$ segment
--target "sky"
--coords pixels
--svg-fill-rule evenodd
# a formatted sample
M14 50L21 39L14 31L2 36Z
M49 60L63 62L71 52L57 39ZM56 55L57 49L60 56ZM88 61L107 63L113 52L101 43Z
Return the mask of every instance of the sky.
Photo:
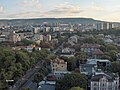
M115 22L120 22L120 0L0 0L0 19L20 19L37 18L92 18L97 20L101 20Z

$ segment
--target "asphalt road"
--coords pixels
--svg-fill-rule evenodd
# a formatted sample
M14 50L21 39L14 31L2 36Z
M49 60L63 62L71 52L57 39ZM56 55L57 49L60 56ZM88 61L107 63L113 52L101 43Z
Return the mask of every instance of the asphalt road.
M55 90L55 86L53 85L49 85L43 84L45 85L41 85L41 89L39 90ZM35 90L36 90L36 89L35 88Z

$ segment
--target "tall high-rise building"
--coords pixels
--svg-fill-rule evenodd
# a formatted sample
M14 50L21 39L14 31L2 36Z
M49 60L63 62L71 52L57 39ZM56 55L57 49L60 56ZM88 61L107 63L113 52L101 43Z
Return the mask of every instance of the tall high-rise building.
M34 34L36 34L40 32L40 28L39 27L35 27L33 31Z
M10 32L10 34L8 36L9 40L8 41L16 43L16 42L21 41L21 39L19 35L20 34L16 34L15 31L14 31Z
M101 23L97 23L96 26L96 30L101 30L102 28L102 27Z
M107 23L105 22L103 23L102 24L102 30L107 30Z
M112 28L112 23L107 23L107 30L111 30Z

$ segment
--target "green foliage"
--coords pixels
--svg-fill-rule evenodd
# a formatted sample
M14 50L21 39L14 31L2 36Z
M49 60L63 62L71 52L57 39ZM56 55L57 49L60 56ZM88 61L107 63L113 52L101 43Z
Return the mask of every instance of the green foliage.
M47 68L43 67L42 66L38 72L43 74L43 76L44 76L48 75L48 71Z
M84 63L86 63L87 59L87 54L84 52L80 52L75 54L76 60L83 64Z
M0 89L3 90L7 87L8 87L6 82L5 81L5 80L10 79L10 80L12 79L16 81L17 80L21 78L19 77L22 77L28 69L32 68L33 64L34 64L39 60L45 60L46 56L47 58L50 52L44 49L43 49L40 51L35 51L31 53L28 52L24 50L13 50L10 48L3 46L5 47L0 47ZM48 73L46 69L44 67L42 70L41 68L41 74L42 72L45 76Z
M86 43L87 43L91 44L92 42L92 44L95 43L95 38L91 37L87 38L86 38L81 42Z
M114 29L110 30L99 30L101 31L96 30L85 32L81 33L84 34L90 34L95 35L100 34L111 35L112 34L116 36L119 36L120 30L117 30Z
M116 46L111 44L107 44L109 45L106 45L106 49L108 52L112 50L115 50L117 53L118 50Z
M72 87L72 88L68 90L84 90L82 88L78 87Z
M118 73L120 77L120 62L114 62L111 64L111 68L110 66L109 71L113 72L114 73Z
M50 54L48 58L48 59L53 60L57 57L55 54Z
M36 44L36 43L30 40L24 39L20 41L22 42L21 43L24 45L27 45Z
M86 89L87 81L86 77L85 76L78 73L73 73L71 74L66 74L62 79L57 81L56 86L56 90L69 90L70 88L79 86L80 87Z
M22 88L22 90L30 90L30 88L24 88L26 87Z
M38 83L37 84L44 79L44 75L41 73L37 73L34 77L33 83L34 82Z
M18 63L22 63L22 67L23 66L25 70L29 69L30 62L29 61L30 59L28 53L23 52L21 51L17 51L16 54L16 62Z
M67 63L67 67L68 71L72 71L75 70L76 66L76 58L74 57L70 57L69 59L68 57Z

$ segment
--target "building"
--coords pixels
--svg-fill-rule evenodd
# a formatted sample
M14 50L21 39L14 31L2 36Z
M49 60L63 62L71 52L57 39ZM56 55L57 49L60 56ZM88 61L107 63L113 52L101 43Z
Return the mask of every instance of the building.
M44 30L44 32L49 32L50 31L50 27L45 27Z
M107 59L87 59L87 64L90 64L97 65L98 69L100 67L104 67L106 69L110 67L111 63L111 61Z
M49 34L45 35L43 35L43 41L47 41L47 42L52 40L52 36Z
M100 45L94 44L83 44L81 47L81 51L89 53L89 52L93 52L95 50L100 48Z
M93 58L98 59L96 58L101 58L104 54L100 49L97 49L93 51L92 56Z
M71 74L71 72L67 71L54 71L53 76L54 74L57 80L58 80L63 78L65 74Z
M73 48L65 47L67 48L62 48L62 53L74 53L75 51L75 49Z
M47 41L51 41L52 40L52 36L49 34L46 36L47 40Z
M79 38L79 36L75 35L73 36L71 36L68 41L69 42L77 43Z
M112 23L107 23L107 30L111 30L113 28Z
M87 53L90 58L93 58L95 54L95 51L99 49L100 47L100 45L94 44L84 44L82 45L81 46L81 50L80 51ZM103 51L98 50L101 52ZM101 54L101 53L100 52L100 54Z
M97 65L95 64L80 64L79 69L80 69L80 73L83 74L87 75L89 77L90 76L91 77L94 73L95 75L95 73L97 69Z
M51 68L53 73L56 71L67 71L67 62L64 61L64 60L57 58L56 59L51 61Z
M96 30L101 30L102 28L102 27L101 23L97 23L96 26Z
M55 60L51 61L51 65L52 73L56 78L58 80L64 77L65 74L69 73L69 74L71 73L67 71L67 62L64 61L64 60L57 58Z
M0 35L0 42L2 42L6 41L6 35Z
M8 36L9 41L8 39L8 41L16 43L16 42L21 41L21 39L19 35L20 34L15 33L15 31L14 31L10 32L10 34Z
M33 31L34 34L36 34L40 32L40 27L35 27Z
M102 23L102 28L100 29L104 30L107 30L107 23L105 22L106 23Z
M33 35L32 40L36 42L37 44L41 44L39 43L44 40L44 35L40 34L34 34L34 37Z
M91 90L119 90L119 78L118 74L110 73L103 73L95 75L94 75L91 80L90 82L90 86Z

